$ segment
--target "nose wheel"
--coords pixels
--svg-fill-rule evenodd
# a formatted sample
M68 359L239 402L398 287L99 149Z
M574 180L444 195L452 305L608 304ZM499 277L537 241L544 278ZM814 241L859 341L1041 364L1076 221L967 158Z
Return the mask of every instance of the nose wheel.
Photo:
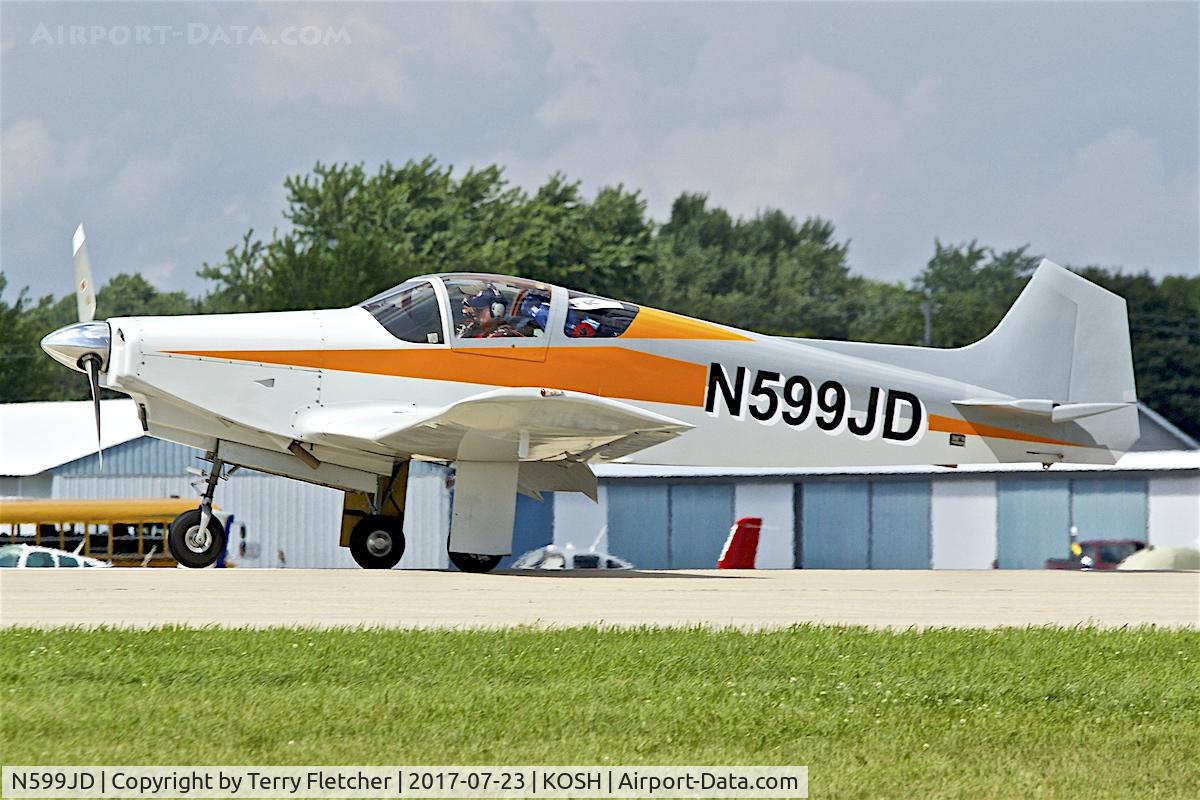
M209 514L203 522L201 509L191 509L177 516L171 524L168 535L167 546L173 558L180 564L189 568L204 568L212 565L219 559L226 546L226 536L224 528L219 520Z
M224 464L219 458L213 458L211 468L205 478L205 487L201 495L199 508L182 513L171 524L167 539L167 547L178 563L189 568L204 568L213 565L225 550L226 536L223 524L214 517L212 510L213 497L217 482L224 478ZM229 473L237 469L236 465Z
M358 565L366 569L390 569L396 566L402 558L405 548L402 519L397 517L370 515L365 517L356 524L351 533L349 547L352 556Z

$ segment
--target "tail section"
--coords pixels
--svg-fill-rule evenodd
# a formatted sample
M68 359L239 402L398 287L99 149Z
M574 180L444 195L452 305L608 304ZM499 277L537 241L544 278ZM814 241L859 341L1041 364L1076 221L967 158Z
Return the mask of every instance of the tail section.
M965 371L951 376L1019 398L1044 399L1063 404L1119 404L1137 402L1126 307L1124 299L1051 262L1043 261L1018 299L993 332L979 342L959 350L973 365Z
M763 520L758 517L745 517L737 520L733 526L717 563L717 569L754 569L759 538Z
M1023 417L1040 426L1048 424L1076 424L1083 427L1092 446L1112 451L1112 459L1129 449L1139 436L1136 393L1125 299L1045 259L997 327L981 341L955 350L840 342L811 341L806 344L942 377L968 385L965 395L952 403L963 415L1002 412Z

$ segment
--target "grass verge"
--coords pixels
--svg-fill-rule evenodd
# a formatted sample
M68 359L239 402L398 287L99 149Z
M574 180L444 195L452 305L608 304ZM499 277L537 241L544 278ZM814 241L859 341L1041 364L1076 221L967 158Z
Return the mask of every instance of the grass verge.
M808 764L812 797L1194 797L1200 782L1200 632L1189 631L1058 629L888 631L806 626L766 634L692 629L432 631L282 629L0 630L0 758L15 764Z

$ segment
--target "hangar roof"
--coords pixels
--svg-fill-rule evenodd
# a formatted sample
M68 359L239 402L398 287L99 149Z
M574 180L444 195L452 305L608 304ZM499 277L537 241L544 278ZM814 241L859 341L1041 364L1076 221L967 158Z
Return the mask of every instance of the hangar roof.
M956 468L927 465L859 467L769 468L672 467L626 464L605 464L592 467L600 479L642 478L703 478L776 477L842 475L931 475L950 476L964 474L986 474L1019 472L1042 473L1043 469L1038 463L1019 463L1015 464L994 464L962 465ZM1155 452L1130 452L1121 458L1116 465L1058 464L1053 466L1051 473L1072 472L1141 472L1200 471L1200 451L1159 451Z
M74 402L47 402L0 404L0 476L25 476L34 475L96 451L96 440L94 414L91 401ZM130 399L101 400L102 447L108 448L142 436L143 432L134 401Z

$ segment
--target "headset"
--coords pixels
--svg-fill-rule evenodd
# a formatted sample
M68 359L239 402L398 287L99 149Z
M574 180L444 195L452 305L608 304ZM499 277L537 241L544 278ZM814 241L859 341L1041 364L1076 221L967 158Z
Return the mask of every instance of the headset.
M507 306L500 291L494 287L490 286L480 291L476 296L464 300L464 305L479 308L487 307L493 317L499 318L507 315ZM484 302L479 304L480 299Z

